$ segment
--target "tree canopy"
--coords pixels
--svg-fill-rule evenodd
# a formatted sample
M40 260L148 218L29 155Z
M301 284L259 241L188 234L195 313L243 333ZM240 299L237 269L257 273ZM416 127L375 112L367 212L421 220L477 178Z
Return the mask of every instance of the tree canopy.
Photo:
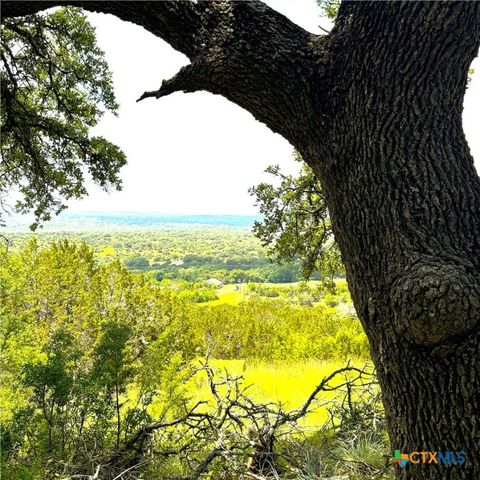
M0 201L3 212L9 207L7 197L15 188L20 196L15 209L23 213L33 210L35 217L34 229L64 209L66 201L71 198L80 198L86 195L85 179L88 174L101 188L122 188L118 170L127 162L121 149L104 138L91 135L91 131L106 110L116 114L118 106L114 96L111 73L102 52L97 45L95 32L82 11L76 8L69 7L23 17L3 19L1 29L1 131Z
M255 222L253 230L256 235L268 249L270 257L281 263L300 259L303 277L310 278L314 272L319 272L323 280L331 282L333 276L342 272L343 268L339 251L334 239L328 210L320 183L308 165L304 164L298 152L295 152L295 159L302 164L301 170L296 176L283 174L277 166L271 166L267 170L274 178L277 184L264 182L249 190L255 197L264 220Z

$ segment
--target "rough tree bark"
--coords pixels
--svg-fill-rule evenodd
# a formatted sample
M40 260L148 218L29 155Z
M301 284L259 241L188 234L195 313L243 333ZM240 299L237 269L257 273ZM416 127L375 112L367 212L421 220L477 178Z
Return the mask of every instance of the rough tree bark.
M7 2L2 4L3 17L29 14L59 3L75 4L89 10L107 12L142 26L190 57L191 63L157 90L143 94L141 98L164 96L176 91L205 90L222 95L239 105L294 144L322 182L355 306L367 334L383 393L392 447L406 453L416 451L465 451L467 460L463 466L410 465L396 473L400 479L480 479L480 183L462 128L461 113L468 71L480 43L480 2L343 2L333 31L325 37L308 33L260 2Z

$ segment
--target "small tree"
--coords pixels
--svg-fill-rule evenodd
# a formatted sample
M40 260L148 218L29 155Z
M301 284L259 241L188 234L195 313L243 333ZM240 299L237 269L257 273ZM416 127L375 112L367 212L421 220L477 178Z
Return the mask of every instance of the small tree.
M116 420L115 439L115 448L119 449L122 425L121 412L121 397L125 392L127 383L132 381L133 365L132 356L128 345L132 332L132 328L128 325L124 323L112 321L107 323L104 327L103 333L93 355L94 364L91 376L92 381L95 385L100 397L103 395L102 401L106 404L114 404Z

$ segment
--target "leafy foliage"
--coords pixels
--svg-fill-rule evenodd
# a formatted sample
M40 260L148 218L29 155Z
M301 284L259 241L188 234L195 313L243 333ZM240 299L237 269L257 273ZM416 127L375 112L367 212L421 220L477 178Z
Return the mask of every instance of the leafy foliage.
M83 243L62 240L41 248L37 239L31 239L18 252L0 250L1 381L2 417L2 458L6 477L14 479L63 477L74 474L94 475L97 468L112 468L116 472L126 470L146 455L158 459L158 469L153 459L144 478L169 478L172 472L190 473L209 450L214 439L244 442L245 431L230 431L234 424L229 420L222 429L207 430L223 418L225 404L220 402L218 415L200 418L201 445L185 425L148 434L151 425L166 425L190 412L202 389L197 376L192 376L193 358L208 350L217 359L236 359L271 362L303 362L312 359L334 359L342 362L346 357L368 357L368 346L358 320L354 317L345 283L337 281L336 295L329 293L317 283L292 285L254 284L238 286L238 304L222 304L220 291L199 281L192 283L168 280L158 281L151 275L130 273L118 259L96 259L93 250ZM212 471L225 472L232 468L246 468L244 453L233 464L221 454ZM177 451L185 444L185 451ZM183 458L179 465L175 458Z
M123 230L114 232L109 231L55 232L43 232L38 237L39 246L46 246L60 238L67 238L73 241L86 242L93 249L99 261L106 262L116 259L120 260L129 270L137 272L148 272L158 280L171 280L195 283L214 277L225 283L266 282L280 283L301 280L298 262L292 264L278 265L271 262L267 257L265 250L257 239L246 229L223 229L213 228L177 229L166 230L154 229ZM32 237L31 233L7 234L14 250L21 250Z
M314 272L320 272L322 278L331 285L333 277L343 272L343 268L338 247L334 241L329 215L320 183L312 171L306 164L302 164L300 173L296 176L282 174L278 166L268 167L267 172L273 175L278 182L278 186L267 183L262 183L250 189L251 194L256 197L256 202L264 218L262 222L255 222L253 230L255 234L268 249L268 254L278 262L293 262L299 258L303 277L307 279L311 277ZM300 156L296 151L295 158L298 162L303 162Z
M341 314L342 308L326 306L324 296L320 294L323 298L314 306L297 305L281 298L251 298L237 305L222 304L211 307L207 304L199 307L195 315L195 344L200 346L201 351L208 347L215 358L233 359L237 358L252 359L267 361L304 361L310 359L323 359L368 358L368 342L358 321L353 317ZM340 306L347 304L340 302Z
M121 188L121 181L118 175L120 169L127 161L120 149L102 137L90 137L89 132L106 110L116 113L118 107L113 92L111 75L103 53L97 46L94 29L79 9L69 7L57 9L53 12L27 16L20 19L3 19L1 30L1 144L2 162L0 168L0 197L3 210L7 208L7 195L17 188L21 197L16 206L19 212L34 210L35 218L33 229L65 208L65 200L83 197L86 193L84 179L86 172L102 188Z
M340 5L340 0L317 0L317 3L319 6L323 15L332 20L334 20L337 16Z
M69 473L69 469L91 474L90 463L96 459L105 459L141 427L151 421L153 402L160 402L159 418L176 412L185 403L181 379L189 374L193 348L187 346L189 323L184 321L185 311L183 302L170 292L159 290L155 282L129 272L116 261L104 266L97 265L87 245L76 245L63 241L41 250L33 239L20 254L0 253L0 304L2 349L1 356L3 433L3 462L7 463L6 478L22 478L21 470L29 469L28 478L52 478L55 472ZM33 473L37 467L41 473L37 477Z

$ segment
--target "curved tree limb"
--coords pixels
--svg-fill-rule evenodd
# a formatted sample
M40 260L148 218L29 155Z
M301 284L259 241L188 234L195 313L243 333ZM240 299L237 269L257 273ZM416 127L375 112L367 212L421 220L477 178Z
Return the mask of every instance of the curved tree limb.
M95 12L110 13L123 20L137 24L166 41L174 48L187 56L191 62L170 79L164 81L158 90L145 92L138 100L152 97L159 98L178 91L191 92L202 90L221 95L247 110L258 120L296 145L306 145L314 140L311 136L313 132L318 135L320 118L312 100L317 95L311 95L318 83L320 72L319 66L326 38L309 33L260 1L237 2L217 1L195 2L191 1L133 2L64 1L24 2L4 1L2 5L2 18L26 15L57 5L73 5Z

